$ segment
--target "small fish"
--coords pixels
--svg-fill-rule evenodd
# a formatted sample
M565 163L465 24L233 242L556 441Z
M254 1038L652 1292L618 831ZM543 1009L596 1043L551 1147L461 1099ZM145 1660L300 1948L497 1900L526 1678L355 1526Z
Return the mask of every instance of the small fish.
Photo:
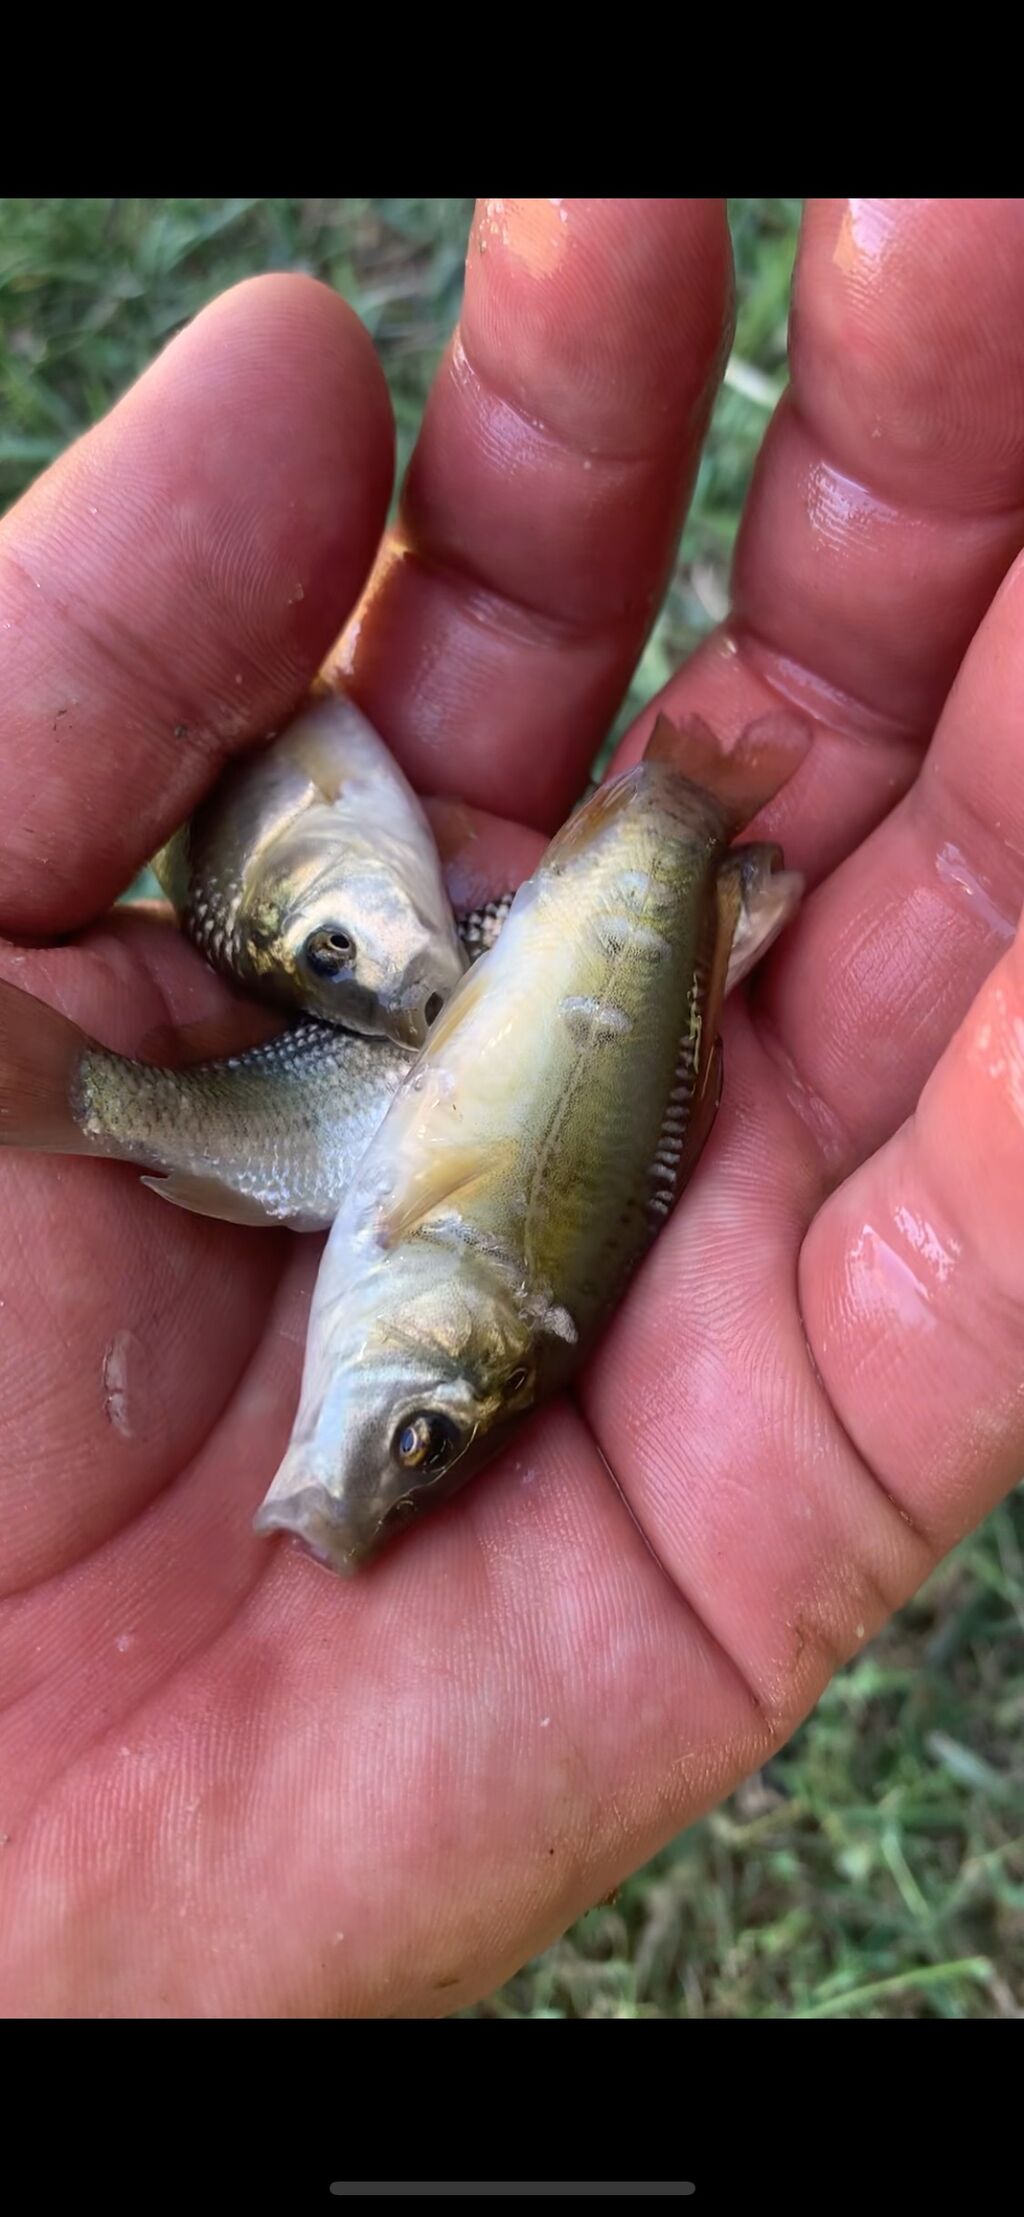
M300 1403L287 1455L255 1520L258 1531L290 1531L330 1567L348 1574L366 1562L408 1521L449 1497L492 1458L519 1420L575 1376L699 1159L713 1125L723 1080L719 1020L724 994L747 974L796 908L803 886L774 846L729 847L733 837L797 768L792 732L727 758L701 725L682 735L660 718L643 763L603 786L564 827L516 898L495 946L468 973L394 1097L347 1193L322 1259L309 1325Z
M195 814L154 858L153 869L187 933L212 965L264 1001L416 1048L465 970L433 835L421 805L382 739L349 698L321 687L271 744L231 765Z
M14 986L0 982L0 1146L125 1160L146 1168L142 1183L185 1210L239 1223L286 1226L300 1233L324 1229L332 1222L363 1152L414 1057L412 1050L309 1019L242 1053L194 1063L191 1067L165 1067L119 1055L90 1040L70 1019ZM510 894L461 920L459 930L471 960L493 942L512 903Z

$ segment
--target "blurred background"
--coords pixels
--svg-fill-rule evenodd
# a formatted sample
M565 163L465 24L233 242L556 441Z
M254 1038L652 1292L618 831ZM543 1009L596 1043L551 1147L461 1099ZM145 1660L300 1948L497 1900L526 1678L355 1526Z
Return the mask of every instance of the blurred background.
M1020 1488L871 1647L844 1671L781 1757L484 2004L467 2017L1020 2017L1024 2010L1024 1493ZM340 289L374 334L390 381L404 466L438 357L457 317L472 200L468 199L0 199L0 507L7 507L50 460L109 406L176 330L227 284L268 269L306 269ZM726 608L730 551L753 460L785 375L787 299L801 206L799 200L742 199L729 202L738 277L738 329L673 581L612 739Z

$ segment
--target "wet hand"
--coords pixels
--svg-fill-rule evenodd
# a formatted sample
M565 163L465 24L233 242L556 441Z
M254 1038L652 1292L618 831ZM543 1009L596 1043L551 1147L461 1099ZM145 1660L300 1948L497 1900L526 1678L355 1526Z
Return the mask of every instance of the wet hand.
M811 760L759 826L813 882L805 911L725 1027L726 1097L701 1171L637 1280L577 1401L539 1417L498 1467L350 1587L249 1528L288 1436L318 1242L218 1225L163 1210L124 1167L7 1155L0 1162L0 1835L0 2006L15 2014L427 2014L483 1994L784 1741L826 1682L1017 1479L1024 1457L1019 1351L1024 1300L1024 773L1016 726L1024 650L1024 285L1019 202L811 203L798 259L791 387L765 439L738 550L732 611L656 704L732 731L784 697L815 720ZM391 415L369 340L339 300L303 279L263 279L218 301L0 527L0 609L7 678L0 732L0 970L129 1052L158 1026L217 1014L224 990L162 918L105 911L234 751L281 722L337 636L348 679L436 810L454 897L466 905L526 870L572 802L628 682L668 573L722 361L730 276L724 212L716 202L502 202L477 210L462 323L432 395L395 535L380 547L392 464ZM621 757L640 753L653 703Z

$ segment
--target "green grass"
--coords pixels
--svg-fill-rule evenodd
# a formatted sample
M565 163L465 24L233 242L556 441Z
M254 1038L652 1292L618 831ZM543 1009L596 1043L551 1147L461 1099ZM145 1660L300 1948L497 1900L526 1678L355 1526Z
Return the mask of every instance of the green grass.
M925 1591L832 1686L816 1712L770 1769L698 1826L470 2016L949 2017L1014 2015L1024 2008L1024 1502L1020 1491L935 1576ZM405 462L434 365L457 315L470 200L11 200L0 200L0 504L7 505L53 456L102 412L180 325L228 283L267 268L306 268L342 289L373 331L389 376ZM792 200L737 200L731 206L739 284L738 334L671 587L616 729L660 686L721 610L737 520L755 454L784 374L787 299L800 203Z

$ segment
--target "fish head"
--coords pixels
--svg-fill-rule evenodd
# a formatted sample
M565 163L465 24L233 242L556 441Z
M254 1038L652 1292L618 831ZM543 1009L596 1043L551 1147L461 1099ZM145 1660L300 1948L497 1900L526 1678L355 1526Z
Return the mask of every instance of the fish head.
M472 1257L440 1254L432 1243L409 1242L374 1281L339 1298L329 1318L312 1315L300 1406L288 1451L254 1523L258 1532L291 1532L321 1561L346 1576L360 1569L404 1528L452 1496L496 1456L511 1430L531 1409L539 1391L536 1331L508 1282Z
M253 966L303 1012L369 1036L383 1036L402 1046L418 1050L468 964L439 872L429 867L430 858L388 840L372 851L365 840L306 823L278 844L249 907Z

